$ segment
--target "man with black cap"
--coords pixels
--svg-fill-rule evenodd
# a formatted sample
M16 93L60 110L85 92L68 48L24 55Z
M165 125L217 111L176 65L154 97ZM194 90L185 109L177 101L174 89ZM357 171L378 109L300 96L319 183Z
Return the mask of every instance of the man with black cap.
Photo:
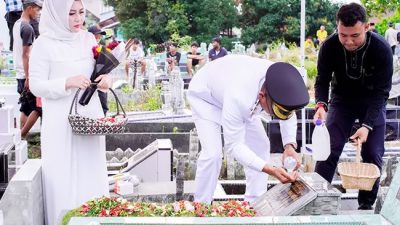
M350 3L341 7L336 16L337 32L329 37L321 47L318 58L318 72L315 85L315 98L317 103L316 112L314 116L315 120L319 119L326 120L326 125L330 134L331 148L331 153L326 161L318 161L314 170L329 182L333 179L338 161L348 138L353 141L359 140L363 143L361 153L362 158L365 163L373 163L381 169L383 162L386 116L386 104L391 88L393 69L393 56L389 45L381 36L368 30L366 11L362 6L356 3ZM360 210L368 210L372 208L377 196L379 185L379 178L371 191L359 191L358 201ZM352 128L357 118L361 126L351 135ZM330 87L331 89L330 99L328 103Z
M102 30L96 25L93 25L88 28L88 32L92 33L95 36L97 43L100 43L100 41L103 35L106 35L106 32Z
M290 174L281 168L274 167L269 164L270 144L259 115L263 110L267 113L280 119L280 126L284 148L283 160L290 155L297 160L296 170L300 165L296 150L296 140L297 120L294 111L303 107L308 104L309 100L308 92L300 74L296 68L286 63L275 63L262 59L238 55L229 55L211 63L207 64L198 71L191 81L187 95L191 106L194 120L202 148L197 162L196 178L195 201L199 202L210 203L216 187L222 161L221 125L223 129L224 143L224 150L245 167L246 181L246 187L245 200L252 202L266 190L268 173L284 183L293 182L297 177L297 172Z

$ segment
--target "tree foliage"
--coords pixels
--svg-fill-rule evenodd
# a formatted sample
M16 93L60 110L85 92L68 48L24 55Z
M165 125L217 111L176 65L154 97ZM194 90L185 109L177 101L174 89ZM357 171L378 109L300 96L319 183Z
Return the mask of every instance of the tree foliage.
M282 40L299 43L300 29L300 0L281 0L277 1L261 0L242 0L242 14L238 16L238 11L235 6L235 0L121 0L103 0L109 5L113 6L117 16L121 22L123 34L127 38L136 37L149 43L161 43L170 40L188 40L187 35L191 36L194 41L207 43L214 37L222 33L227 34L234 27L242 27L242 35L241 40L247 45L253 43L269 43L276 40ZM329 34L335 30L335 16L338 6L329 0L306 0L306 35L314 36L320 25L325 25ZM227 37L224 42L232 41Z
M400 9L400 0L361 0L361 2L366 8L367 12L370 16L373 15L378 15L386 12L395 11L399 11Z
M277 1L257 0L244 0L242 8L243 12L240 20L240 24L243 29L242 36L242 41L246 44L254 43L256 42L261 43L270 42L281 39L286 41L299 43L300 29L300 1L296 0L281 0ZM335 26L335 14L338 9L338 5L328 0L306 0L306 35L314 36L320 25L324 25L329 33L333 33Z
M116 14L120 21L125 38L136 37L151 43L161 43L170 40L173 36L175 39L190 34L197 42L205 41L209 42L213 36L219 35L221 31L234 27L238 23L237 12L233 0L193 0L189 1L181 0L103 0L109 5L114 7Z

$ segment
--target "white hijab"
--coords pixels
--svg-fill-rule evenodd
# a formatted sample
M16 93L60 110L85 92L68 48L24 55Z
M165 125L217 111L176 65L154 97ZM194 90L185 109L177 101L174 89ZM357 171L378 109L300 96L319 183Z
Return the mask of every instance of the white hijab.
M49 38L58 40L63 41L70 41L74 40L79 37L80 32L76 33L72 32L69 27L69 12L71 8L73 3L73 2L77 0L45 0L41 13L39 28L41 36L44 36ZM81 0L81 1L83 5L83 1Z

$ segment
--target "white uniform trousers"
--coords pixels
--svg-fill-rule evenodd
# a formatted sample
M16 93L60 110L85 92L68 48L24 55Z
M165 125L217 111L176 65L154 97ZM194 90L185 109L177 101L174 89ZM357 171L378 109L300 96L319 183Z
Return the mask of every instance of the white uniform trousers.
M197 163L197 167L195 181L195 201L198 202L211 203L216 187L222 163L222 150L221 125L212 121L200 118L196 116L194 120L202 148ZM255 117L252 122L246 124L246 131L245 142L250 149L259 157L267 162L270 154L270 143L260 119ZM253 201L267 190L267 181L268 177L266 173L245 167L246 185L245 200L253 203Z

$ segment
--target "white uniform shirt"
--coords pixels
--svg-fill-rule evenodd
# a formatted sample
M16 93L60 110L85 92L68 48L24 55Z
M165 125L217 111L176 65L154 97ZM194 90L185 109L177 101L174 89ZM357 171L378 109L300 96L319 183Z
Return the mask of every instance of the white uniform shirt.
M258 94L265 79L265 75L268 68L274 62L262 59L239 55L230 55L206 64L193 78L190 84L188 93L194 116L213 121L222 125L224 134L225 150L233 155L236 160L245 165L256 170L261 171L266 162L253 153L245 143L245 124L256 118L250 114L252 107L256 101ZM280 125L283 144L296 142L297 119L295 115L288 120L284 121L280 121Z
M138 60L144 58L144 50L143 52L142 48L138 47L137 48L136 50L130 49L129 56L128 55L128 60Z
M390 46L394 46L397 45L397 35L398 31L394 30L396 29L390 28L386 30L385 34L385 38L387 42L388 42Z

